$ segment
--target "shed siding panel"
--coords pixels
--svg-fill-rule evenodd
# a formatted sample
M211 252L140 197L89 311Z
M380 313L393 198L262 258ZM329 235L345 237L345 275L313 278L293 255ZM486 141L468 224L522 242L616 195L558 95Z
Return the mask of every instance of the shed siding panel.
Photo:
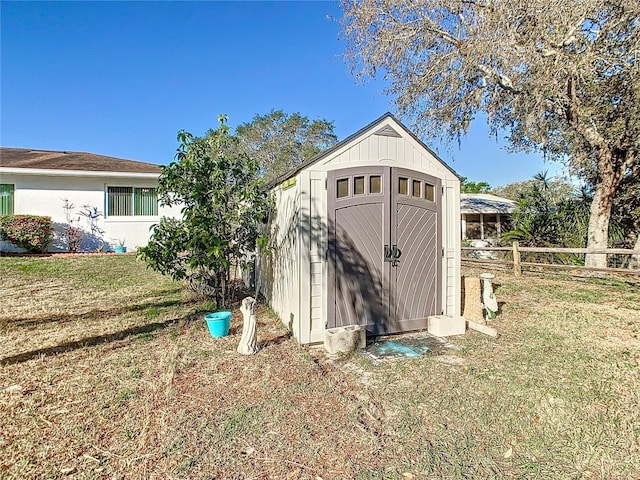
M391 157L390 152L389 137L387 136L377 136L378 140L379 148L379 155L381 159L387 159Z
M316 227L312 232L311 243L310 272L311 276L310 287L310 304L311 308L310 315L310 333L309 342L314 343L322 340L325 325L324 318L324 308L325 298L323 294L323 279L325 242L326 230L326 213L323 208L324 184L323 176L321 172L310 172L310 213Z
M279 316L284 324L293 327L293 335L299 339L299 312L298 308L299 276L298 233L300 216L299 181L295 187L284 190L280 187L273 191L276 211L271 223L270 254L262 258L260 285L262 291L273 309Z
M445 185L445 199L446 213L448 221L443 225L444 234L447 239L443 238L443 245L445 245L446 269L447 274L446 283L446 296L444 304L444 313L450 315L460 315L460 236L459 227L460 209L459 182L447 181Z
M365 159L365 160L371 157L370 152L369 146L368 139L366 139L358 143L360 152L359 156L358 161Z
M405 158L405 142L403 138L394 138L395 150L395 158Z
M349 150L349 156L350 162L357 162L360 158L360 145L361 144L357 143L350 149Z
M298 309L298 329L296 337L301 343L309 343L309 333L311 329L311 320L310 316L311 304L311 288L309 280L311 276L311 261L313 238L318 233L317 220L314 216L309 214L310 210L310 203L312 200L309 170L302 170L298 177L300 201L301 208L299 213L300 221L298 230L299 246L299 282L297 291L299 300ZM289 293L296 292L295 287Z
M369 148L369 159L373 161L382 159L383 157L380 156L379 141L380 136L376 135L372 135L368 138Z

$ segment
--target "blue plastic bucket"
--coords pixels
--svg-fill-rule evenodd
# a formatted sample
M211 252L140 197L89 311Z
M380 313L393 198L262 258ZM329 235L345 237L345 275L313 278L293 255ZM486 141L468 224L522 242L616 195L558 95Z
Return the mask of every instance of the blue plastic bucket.
M232 312L228 311L220 311L222 312L217 312L206 315L205 318L211 336L215 338L227 336L229 331L230 323Z

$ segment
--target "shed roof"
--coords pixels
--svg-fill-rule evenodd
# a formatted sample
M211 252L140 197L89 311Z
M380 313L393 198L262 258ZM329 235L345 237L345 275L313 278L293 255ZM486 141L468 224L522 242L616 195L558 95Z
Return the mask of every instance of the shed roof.
M474 213L511 213L515 210L516 202L509 199L489 194L461 194L461 213L465 214Z
M266 186L267 189L271 189L285 180L294 176L306 168L318 162L346 145L370 129L381 123L388 118L392 119L399 126L411 137L430 153L444 166L457 177L462 181L462 177L447 164L434 152L401 122L388 111L385 114L346 138L326 150L320 152L314 156L298 165L291 170L269 182ZM396 136L387 132L383 129L377 134L385 135Z
M160 174L160 167L154 164L123 159L90 153L26 149L24 148L0 147L0 167L9 168L39 169L48 170L65 170L99 172L146 173L153 173Z

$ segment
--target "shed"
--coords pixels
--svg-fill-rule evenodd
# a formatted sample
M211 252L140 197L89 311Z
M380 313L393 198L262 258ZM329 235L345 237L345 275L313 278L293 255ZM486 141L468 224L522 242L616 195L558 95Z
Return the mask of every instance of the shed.
M460 315L460 177L391 114L387 113L338 144L312 158L270 185L276 208L270 223L270 246L261 254L258 267L259 288L275 311L301 344L323 342L325 329L357 324L373 335L402 332L426 328L428 315Z

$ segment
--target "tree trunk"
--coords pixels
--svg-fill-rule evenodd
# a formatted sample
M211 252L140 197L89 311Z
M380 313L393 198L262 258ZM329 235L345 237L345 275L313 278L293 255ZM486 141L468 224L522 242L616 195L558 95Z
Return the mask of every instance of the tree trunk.
M629 268L633 268L640 269L640 255L632 255L631 260L629 263ZM638 232L635 244L633 248L635 250L640 250L640 232Z
M621 165L617 170L612 163L610 155L603 155L601 151L601 157L598 162L598 172L596 189L590 209L590 214L588 230L587 248L594 249L604 249L608 247L608 233L612 207L615 193L620 183L624 169ZM607 254L587 254L585 257L585 266L596 268L607 268Z
M590 209L590 216L588 230L587 248L596 249L603 249L608 247L608 230L612 204L612 193L610 187L600 183L597 187ZM597 268L607 268L607 258L606 254L587 254L585 257L585 266Z

